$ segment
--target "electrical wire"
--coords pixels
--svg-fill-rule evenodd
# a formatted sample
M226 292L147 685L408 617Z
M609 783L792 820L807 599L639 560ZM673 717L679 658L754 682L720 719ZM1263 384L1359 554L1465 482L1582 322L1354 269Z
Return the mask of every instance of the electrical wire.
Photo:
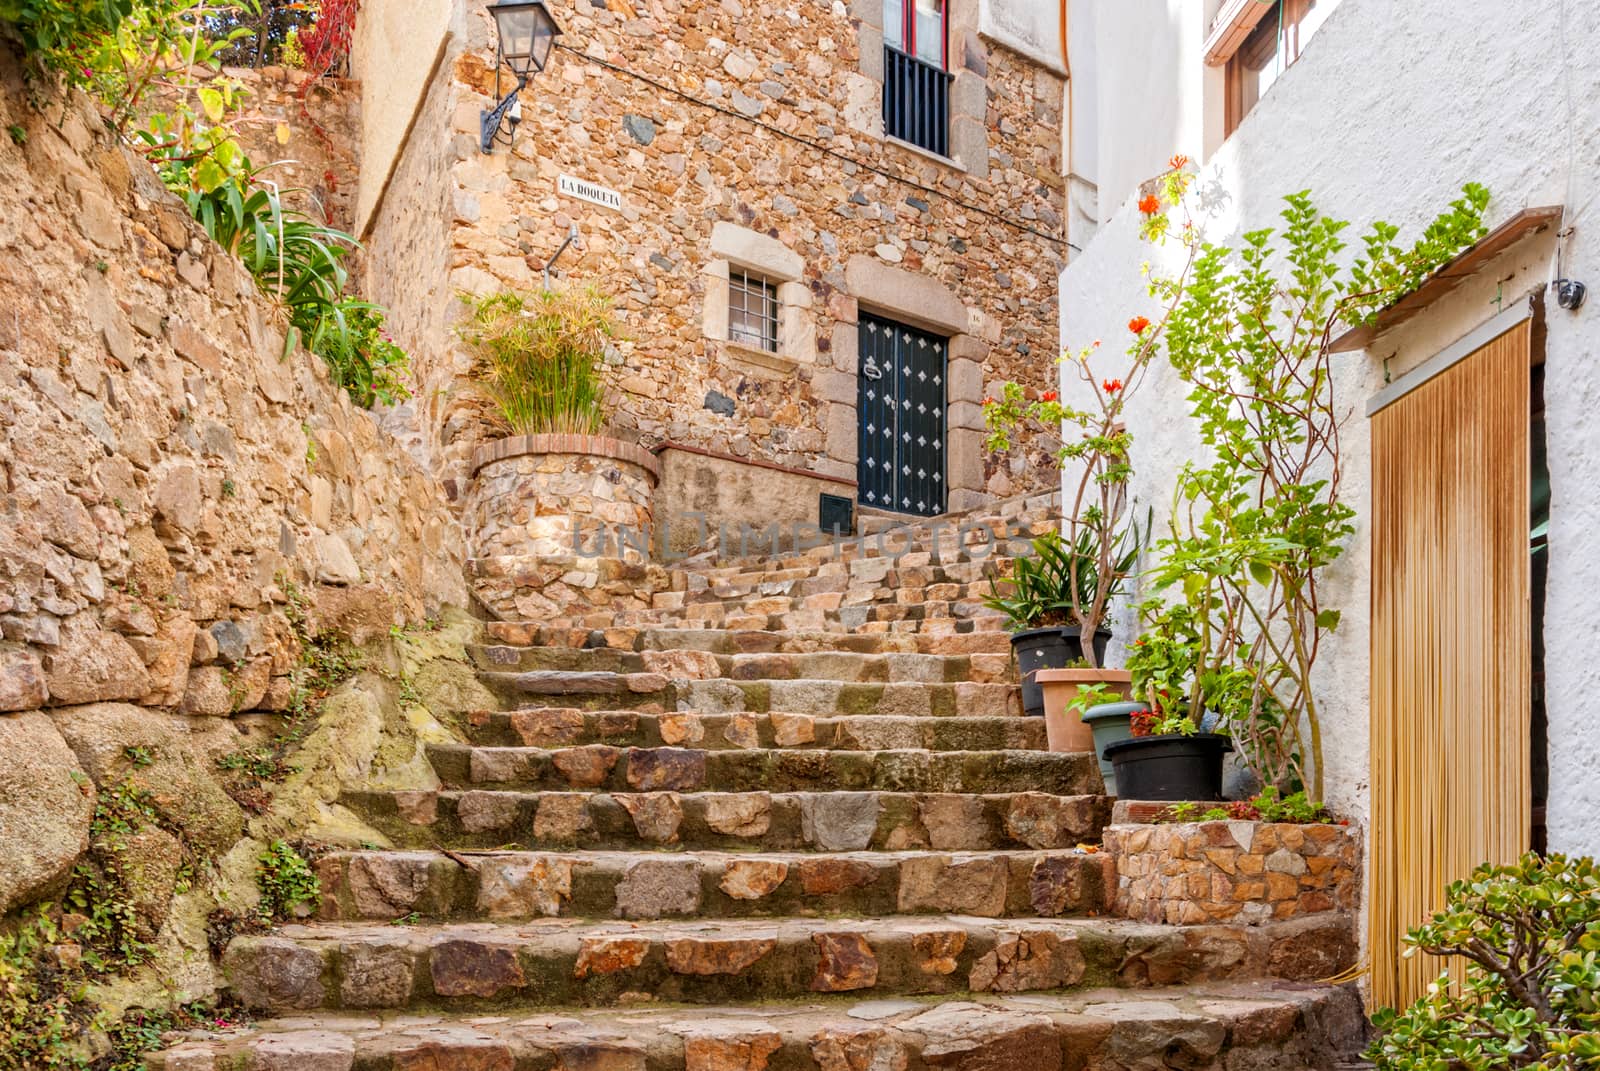
M994 211L970 204L939 190L838 151L820 143L731 109L700 98L654 78L573 47L557 42L555 46L586 62L633 79L703 108L752 125L892 181L952 204L965 211L989 218L1015 229L1080 252L1079 248L1062 237L1044 232Z

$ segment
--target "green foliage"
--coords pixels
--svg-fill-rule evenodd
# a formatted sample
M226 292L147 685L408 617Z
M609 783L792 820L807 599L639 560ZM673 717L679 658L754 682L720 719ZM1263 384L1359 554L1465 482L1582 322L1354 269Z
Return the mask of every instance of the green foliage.
M1069 544L1060 532L1052 530L1031 541L1031 554L1014 558L1008 575L990 578L990 593L982 599L985 605L1004 614L1012 631L1041 627L1066 626L1076 621L1075 607L1086 606L1119 594L1139 552L1139 533L1131 527L1120 534L1113 569L1103 574L1097 567L1093 533L1080 529L1076 544ZM1099 589L1102 582L1110 585L1103 595ZM1008 584L1008 590L1002 590L1001 583Z
M285 841L272 842L259 858L256 882L261 895L259 911L264 916L277 920L285 920L297 916L297 908L314 909L320 901L320 883L306 858Z
M561 291L548 290L530 294L505 291L483 297L462 296L471 308L470 316L458 329L458 336L473 350L486 374L483 385L512 434L571 433L596 434L604 427L604 386L600 370L607 347L620 333L608 298L593 286Z
M0 0L0 22L10 23L17 32L28 55L43 66L61 74L70 84L81 87L91 84L94 74L93 63L96 52L104 40L112 35L134 8L134 0Z
M1465 981L1458 985L1446 974L1431 985L1428 994L1405 1011L1381 1010L1373 1019L1382 1034L1367 1054L1385 1071L1441 1071L1452 1068L1534 1068L1558 1071L1600 1065L1600 878L1592 859L1529 854L1512 866L1482 865L1468 879L1449 886L1446 908L1407 934L1408 956L1419 953L1465 960Z
M368 409L377 404L393 405L411 396L403 377L409 368L409 356L391 337L385 327L386 312L379 306L345 295L326 311L318 308L314 316L296 316L293 322L302 332L308 347L327 362L337 383L344 387L358 406Z
M7 127L7 132L10 138L15 145L22 146L27 143L28 137L26 128L18 124L12 124Z
M1364 241L1365 254L1347 270L1339 265L1346 223L1321 216L1305 191L1285 197L1282 234L1266 228L1245 234L1239 250L1204 243L1165 328L1166 351L1173 370L1190 388L1188 400L1210 460L1187 464L1179 476L1170 534L1157 545L1162 559L1150 574L1158 590L1181 598L1189 616L1176 633L1187 647L1191 715L1203 706L1223 715L1246 762L1265 784L1321 796L1321 736L1311 678L1323 638L1339 624L1340 612L1322 602L1319 580L1353 533L1354 510L1341 500L1340 428L1347 412L1335 404L1330 345L1339 325L1366 321L1486 232L1482 217L1488 194L1471 184L1408 250L1394 244L1395 228L1379 222ZM1175 622L1156 616L1151 640L1172 640Z
M1303 790L1283 796L1277 787L1269 785L1249 801L1260 820L1268 822L1307 824L1327 824L1334 820L1322 804L1311 801Z
M1025 428L1033 440L1049 442L1073 489L1067 511L1066 533L1073 551L1072 576L1066 587L1066 622L1078 627L1087 666L1098 665L1093 643L1144 539L1134 525L1125 525L1132 440L1124 409L1147 373L1188 271L1187 264L1176 280L1146 274L1148 294L1165 308L1156 324L1142 315L1130 319L1126 364L1115 376L1091 369L1090 360L1102 345L1098 340L1074 354L1064 351L1057 363L1070 368L1078 380L1080 404L1070 404L1054 389L1032 397L1018 382L1004 383L999 398L986 397L983 406L989 450L1004 452L1013 448L1013 435ZM1193 177L1185 157L1174 156L1157 184L1159 191L1142 199L1141 238L1157 244L1177 233L1191 265L1198 249L1198 233L1187 216L1174 233L1169 210L1180 208Z
M336 688L360 669L361 656L336 635L314 632L307 616L303 595L291 581L280 575L277 580L287 597L285 614L298 651L297 662L290 675L292 689L286 710L287 726L269 743L223 755L217 759L218 768L235 775L223 785L237 803L255 813L263 813L272 795L266 785L279 783L300 770L289 759L314 725L324 699Z

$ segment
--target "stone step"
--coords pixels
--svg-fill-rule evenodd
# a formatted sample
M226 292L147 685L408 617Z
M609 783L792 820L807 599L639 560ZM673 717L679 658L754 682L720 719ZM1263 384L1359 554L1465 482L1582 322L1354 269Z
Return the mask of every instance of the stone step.
M588 711L572 708L539 708L514 711L480 711L468 715L468 735L474 744L493 746L557 747L605 744L620 747L690 746L707 750L736 749L751 747L856 751L923 749L936 751L1041 750L1046 746L1044 719L1012 716L949 718L885 715L870 717L831 717L777 712L706 714L691 711L660 714L631 711Z
M914 597L903 602L874 591L861 594L856 602L846 604L838 594L830 596L738 598L689 601L677 606L618 611L601 617L621 625L682 624L735 629L761 629L838 631L842 630L955 632L1003 627L1004 618L981 601L989 593L986 587L979 591L965 588L946 599Z
M1084 989L1063 994L882 1001L811 995L801 1003L752 1009L737 1005L684 1008L640 1006L485 1017L380 1012L308 1014L259 1022L237 1031L170 1035L175 1047L147 1058L150 1071L344 1071L357 1066L363 1071L502 1071L551 1067L564 1071L888 1071L945 1067L957 1071L1075 1071L1087 1068L1270 1068L1334 1071L1343 1056L1361 1050L1367 1035L1359 997L1354 988L1260 982L1140 990Z
M792 750L757 748L712 750L680 747L622 748L601 744L556 748L430 744L426 756L444 784L450 787L549 791L660 792L770 792L877 791L928 793L968 792L982 794L1039 791L1065 796L1087 795L1104 791L1098 761L1091 753L1057 753L1035 750L935 751L920 749L867 751L822 749Z
M1345 916L1320 916L1254 926L1224 925L1169 927L1106 919L999 920L935 915L886 919L739 919L637 923L547 917L518 922L404 926L325 923L286 926L273 935L234 937L225 951L221 967L231 992L245 1007L272 1012L416 1007L489 1011L567 1006L604 1007L637 1002L641 993L663 1002L756 1004L845 991L876 998L951 993L1002 994L1106 986L1129 989L1275 977L1309 981L1347 967L1355 952L1352 925Z
M630 793L572 792L346 790L340 800L398 847L470 849L718 849L736 851L800 851L1061 849L1098 841L1109 817L1110 800L1100 795L1065 797L1034 791L1004 794L869 792Z
M669 606L675 602L663 596L681 595L683 603L714 599L753 598L781 595L800 597L841 593L917 591L941 585L961 588L979 584L986 594L991 577L1007 576L1015 557L997 550L991 554L965 558L958 561L940 560L926 553L854 561L848 563L824 562L811 569L758 569L721 576L688 574L683 588L655 593L652 597Z
M467 649L477 667L492 672L523 672L549 670L568 672L599 671L622 674L657 673L672 679L792 680L815 679L855 682L1014 683L1017 675L1009 652L972 654L870 653L839 651L716 654L697 650L646 650L639 652L603 648L587 649L559 646L474 645Z
M824 854L719 852L445 853L434 851L369 851L332 853L316 860L323 895L318 918L326 921L393 920L398 918L503 920L556 916L599 918L880 916L952 913L982 917L1056 917L1103 913L1115 888L1116 877L1110 856L1073 851L999 851L982 853L878 852Z
M852 652L867 654L883 653L962 654L1010 654L1009 636L1001 630L945 634L889 633L855 633L831 631L742 630L668 627L592 629L549 626L541 623L492 621L483 626L491 645L518 647L545 646L592 650L641 651L702 651L714 654Z
M1021 716L1020 687L1010 683L846 682L814 679L764 680L735 680L727 679L675 680L662 673L591 671L536 670L524 672L482 671L479 679L511 708L526 706L529 696L561 700L556 705L588 709L693 710L704 714L778 711L816 716L889 714L912 716Z

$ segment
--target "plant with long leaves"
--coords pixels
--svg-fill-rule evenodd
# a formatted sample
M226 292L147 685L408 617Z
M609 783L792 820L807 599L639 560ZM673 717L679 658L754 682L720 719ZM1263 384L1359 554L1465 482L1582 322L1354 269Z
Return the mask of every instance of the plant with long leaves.
M1102 344L1097 341L1058 360L1080 380L1080 404L1070 404L1054 389L1033 397L1016 381L1003 384L999 397L985 398L983 410L988 432L985 446L994 451L1010 451L1014 437L1025 427L1033 437L1048 442L1057 461L1069 474L1071 497L1064 512L1067 543L1073 552L1064 589L1070 601L1062 624L1078 628L1083 656L1090 667L1096 667L1095 639L1109 613L1111 599L1121 593L1137 556L1139 537L1127 520L1133 437L1124 420L1129 401L1146 377L1199 247L1199 232L1183 198L1194 177L1186 158L1178 155L1139 203L1141 239L1158 244L1175 237L1185 249L1185 262L1173 278L1146 272L1147 292L1160 305L1155 321L1141 314L1128 321L1130 337L1125 364L1112 376L1101 361L1090 362Z
M458 329L458 335L478 356L485 373L484 387L512 434L568 433L595 434L604 426L604 386L601 367L607 347L621 335L608 298L592 285L563 290L546 290L528 294L507 290L481 297L462 295L472 312Z
M1459 982L1446 973L1430 986L1427 995L1404 1011L1382 1010L1373 1017L1381 1035L1367 1054L1384 1071L1433 1071L1451 1068L1501 1068L1570 1071L1600 1065L1600 872L1592 859L1528 854L1511 866L1484 865L1449 887L1445 908L1406 935L1407 956L1422 954L1465 961L1464 976Z
M1323 603L1321 579L1353 533L1354 510L1341 499L1340 428L1349 414L1336 404L1330 346L1339 327L1369 320L1483 235L1487 190L1471 183L1408 249L1396 245L1397 227L1375 222L1364 241L1364 253L1347 269L1339 261L1345 223L1321 215L1306 192L1286 196L1281 237L1269 228L1246 233L1240 250L1205 243L1168 321L1164 342L1170 366L1190 388L1188 399L1210 461L1188 463L1180 473L1171 534L1157 545L1162 558L1151 574L1158 589L1180 591L1191 605L1204 592L1205 631L1216 662L1237 662L1251 685L1248 704L1231 703L1229 727L1251 769L1267 784L1322 798L1321 732L1312 674L1325 636L1339 625L1340 611Z
M983 599L984 605L1003 614L1011 631L1043 627L1066 626L1073 623L1075 608L1101 602L1097 588L1101 574L1094 564L1097 552L1092 531L1079 531L1076 544L1069 544L1059 531L1051 531L1030 541L1030 554L1015 558L1005 578L990 576L990 591ZM1113 583L1128 575L1138 555L1140 538L1135 528L1125 528L1114 558Z

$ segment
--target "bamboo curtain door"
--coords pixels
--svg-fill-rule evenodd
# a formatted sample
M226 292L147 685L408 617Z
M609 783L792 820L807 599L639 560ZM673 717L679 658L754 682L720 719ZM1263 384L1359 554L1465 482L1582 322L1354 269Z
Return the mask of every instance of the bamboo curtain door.
M1444 888L1483 861L1510 862L1528 848L1531 800L1529 740L1531 663L1529 606L1530 324L1524 321L1372 415L1373 509L1371 711L1372 784L1370 949L1373 1006L1403 1006L1420 997L1442 968L1440 960L1421 955L1402 960L1402 934L1442 906Z

